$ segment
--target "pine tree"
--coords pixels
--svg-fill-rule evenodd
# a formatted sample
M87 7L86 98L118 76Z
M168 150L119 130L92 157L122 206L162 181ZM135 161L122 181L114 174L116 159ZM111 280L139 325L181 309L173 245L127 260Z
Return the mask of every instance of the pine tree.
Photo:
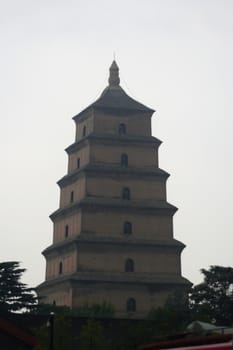
M23 311L28 311L35 307L37 303L37 297L33 288L28 288L26 284L25 284L20 281L23 273L27 270L23 268L20 268L20 263L16 261L11 261L7 262L0 262L0 312L5 313Z

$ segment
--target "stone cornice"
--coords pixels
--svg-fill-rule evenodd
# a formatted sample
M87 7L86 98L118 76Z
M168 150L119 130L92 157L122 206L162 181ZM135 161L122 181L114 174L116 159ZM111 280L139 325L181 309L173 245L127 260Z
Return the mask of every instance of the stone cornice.
M91 133L84 138L72 144L65 149L65 151L69 154L70 154L78 150L86 145L87 145L87 143L92 141L97 142L101 144L106 144L111 145L109 144L128 145L136 145L141 147L145 147L153 145L158 148L161 145L162 141L152 136L145 137L141 136L137 136L123 135L123 136L112 134L111 135L107 134L101 134Z
M151 168L141 167L143 168L129 166L125 168L113 165L107 165L102 163L100 164L94 163L96 164L89 164L81 169L78 169L69 174L66 175L60 179L57 183L61 188L66 186L74 182L79 178L85 174L92 174L98 177L99 176L103 177L106 174L108 177L112 175L113 176L123 175L132 177L136 178L137 177L141 179L143 175L143 177L155 177L160 178L166 181L170 175L162 169L153 167L155 168L149 167Z
M79 113L72 118L75 122L80 121L87 119L89 115L95 113L95 111L100 111L105 114L108 115L109 113L110 117L112 115L116 117L119 116L128 116L138 114L148 116L151 118L155 110L151 109L144 110L136 109L130 109L122 107L118 108L114 108L110 106L106 107L100 106L94 105L96 104L91 104Z
M72 215L72 214L77 212L81 210L81 202L77 202L67 206L61 209L59 209L54 212L49 216L52 221L54 221L54 219L68 215Z
M136 238L132 235L125 235L121 237L107 237L101 236L94 234L83 233L81 234L64 240L51 245L42 252L43 256L47 256L51 253L65 249L66 251L68 247L71 249L76 247L76 245L82 246L83 244L86 245L92 244L93 245L109 246L146 247L146 248L151 247L154 249L158 250L162 249L167 251L170 250L174 250L180 252L185 248L185 245L181 242L175 239L166 240L148 239L140 239Z
M80 201L58 210L51 214L50 217L52 221L58 218L79 210L84 209L90 212L95 211L93 212L101 211L105 208L110 209L114 211L124 211L136 213L138 212L143 213L148 213L153 214L158 213L168 215L173 215L177 210L177 208L165 201L153 200L127 200L115 198L94 197L86 197Z
M97 134L94 133L90 134L90 139L100 141L100 143L108 142L109 143L116 143L117 145L122 144L126 144L128 145L130 143L135 144L139 144L140 146L145 145L149 145L149 146L153 145L157 146L161 145L162 141L157 138L153 136L138 136L126 134L127 135L105 134Z
M54 287L58 284L65 283L76 283L80 284L91 283L118 284L122 283L125 285L131 285L138 284L136 285L160 286L167 287L177 285L175 286L191 287L192 284L185 278L179 275L161 274L139 273L134 272L129 273L103 272L88 272L78 271L77 273L64 275L48 280L41 284L36 288L40 289Z
M67 154L71 154L76 151L89 144L89 142L88 137L85 137L80 140L76 142L75 142L66 148L65 150Z
M143 212L146 211L151 210L152 212L157 211L166 213L170 212L174 214L177 210L177 208L169 203L165 201L161 200L129 200L118 198L92 197L91 196L85 198L81 201L83 206L91 208L91 207L96 208L100 207L109 208L120 210L119 209L130 211L136 211L138 210Z

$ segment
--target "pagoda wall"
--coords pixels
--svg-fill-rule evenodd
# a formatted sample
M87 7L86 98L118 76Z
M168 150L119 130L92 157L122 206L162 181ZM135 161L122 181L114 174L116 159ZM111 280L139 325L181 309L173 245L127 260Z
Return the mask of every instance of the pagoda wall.
M94 115L92 110L89 110L85 112L76 124L76 141L78 141L85 137L92 132L93 132L94 128ZM85 129L85 135L84 132L84 127Z
M151 114L145 113L138 113L134 111L134 114L126 115L120 115L113 112L109 113L105 113L100 111L95 111L95 115L94 126L93 131L100 134L119 135L119 125L123 123L126 127L127 135L132 136L151 136Z
M80 168L82 165L82 167L86 165L90 162L90 147L88 143L84 147L74 152L69 155L68 164L68 173L70 173L74 171L78 168L77 164L79 159Z
M47 257L46 278L46 280L52 279L57 277L61 275L64 275L76 272L77 268L77 251L75 250L71 250L73 251L68 251L63 253L57 254L52 254L48 256ZM62 263L62 268L60 268L60 267Z
M78 271L95 272L123 273L128 276L136 274L143 274L143 276L151 274L173 274L180 275L180 259L175 249L175 251L164 246L163 248L156 248L148 246L144 247L138 247L125 245L106 246L102 245L102 247L98 246L97 247L90 244L86 250L81 249L78 259ZM126 259L132 259L134 266L134 272L125 272Z
M73 202L79 201L86 196L86 178L83 176L81 176L78 180L62 188L61 187L60 198L60 208L63 208ZM71 201L71 192L73 192L73 198Z
M131 176L114 176L114 175L106 177L102 176L103 177L96 177L88 178L86 183L87 195L92 196L102 197L109 198L122 198L122 190L124 186L130 189L130 200L166 200L166 188L165 181L157 178L149 179L141 177L141 181L138 177L136 179Z
M54 288L55 287L50 287L46 289L46 293L42 288L41 293L41 297L45 296L47 297L43 298L43 303L52 304L55 302L57 306L62 306L66 305L71 307L72 305L72 298L73 292L69 283L60 283L59 285Z
M105 164L121 166L121 155L125 153L128 157L128 167L146 167L153 168L158 167L158 153L154 147L150 145L149 147L139 143L134 145L130 145L129 144L122 145L121 142L114 144L106 146L103 142L101 143L97 143L91 148L90 153L90 159L91 163L101 163Z
M70 216L66 215L65 217L55 221L54 224L54 230L53 243L57 243L58 242L64 240L73 236L79 235L81 231L81 221L82 217L80 211L78 212L72 213ZM68 235L66 232L66 228L68 225Z
M154 215L126 212L124 210L112 211L106 208L105 211L83 212L82 217L82 231L95 233L96 235L105 237L120 237L124 236L123 227L125 222L130 222L132 225L132 237L136 239L169 240L173 239L173 226L172 217L168 215Z
M105 301L106 301L113 305L115 310L115 316L119 318L132 318L130 317L142 318L147 316L149 310L163 305L167 299L168 295L172 293L172 288L151 288L146 285L121 283L95 283L90 284L83 282L73 286L73 299L72 303L74 308L82 305L95 303L100 304ZM129 297L133 297L137 302L137 313L126 311L126 304Z

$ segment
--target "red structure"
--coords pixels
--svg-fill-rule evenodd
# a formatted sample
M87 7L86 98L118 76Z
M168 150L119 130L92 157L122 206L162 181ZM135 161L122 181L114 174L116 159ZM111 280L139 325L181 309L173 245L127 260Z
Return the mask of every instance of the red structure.
M20 327L11 321L10 321L6 319L0 318L0 348L9 350L22 349L28 350L33 349L36 344L36 341L35 336Z
M170 340L158 342L152 344L148 344L140 347L139 350L157 350L161 349L178 350L233 350L233 342L232 344L233 334L211 334L213 335L197 336L190 336L180 339Z

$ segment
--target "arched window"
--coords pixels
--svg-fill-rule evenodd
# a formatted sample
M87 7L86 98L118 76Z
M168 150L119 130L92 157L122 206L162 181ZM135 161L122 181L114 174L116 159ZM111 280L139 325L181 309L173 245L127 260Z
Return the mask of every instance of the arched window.
M122 190L122 198L128 200L130 200L130 189L128 187L124 187Z
M86 135L86 126L83 126L82 135L84 138Z
M126 154L122 154L121 157L121 166L124 167L128 167L128 155Z
M119 135L126 135L127 129L126 130L126 125L123 123L121 123L120 125L119 123L118 130Z
M80 168L80 158L77 158L77 168Z
M136 310L136 300L134 298L130 298L127 300L126 309L128 312L135 312Z
M125 222L123 228L123 230L124 234L132 234L132 223L130 222Z
M61 261L59 264L59 274L62 274L63 272L63 265Z
M127 259L125 262L125 272L134 272L134 261L131 259Z
M69 227L67 224L65 227L65 237L68 237L69 233Z
M74 200L74 191L71 191L70 196L70 202L72 203Z

